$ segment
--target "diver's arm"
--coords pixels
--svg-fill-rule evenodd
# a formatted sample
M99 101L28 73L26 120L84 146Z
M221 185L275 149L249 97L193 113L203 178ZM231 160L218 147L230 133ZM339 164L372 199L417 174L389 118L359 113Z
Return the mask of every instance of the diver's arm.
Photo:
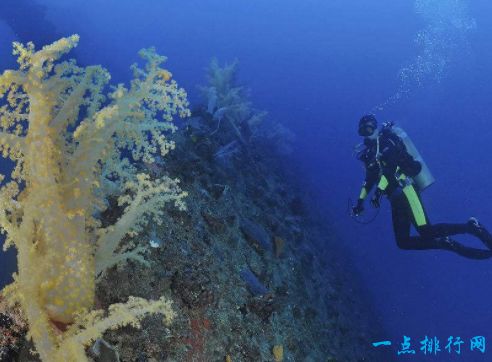
M379 180L376 190L373 195L371 199L371 203L374 207L379 208L380 206L380 201L382 196L388 185L388 181L386 177L382 175Z
M359 200L365 200L367 196L376 184L378 182L379 176L379 168L378 166L375 162L374 164L368 165L366 167L366 174L364 182L361 191L359 195Z
M381 151L381 157L386 160L390 162L396 162L401 159L402 155L407 154L407 152L405 144L401 138L391 130L389 130L384 133L389 141L387 147Z
M389 145L382 152L382 158L386 161L398 165L400 171L407 175L411 177L415 176L419 174L422 168L421 163L414 158L408 151L404 141L399 136L392 132L388 133Z
M364 201L372 189L376 184L378 180L379 174L379 168L374 165L366 165L366 176L362 187L359 196L357 203L352 209L353 215L359 215L364 209Z

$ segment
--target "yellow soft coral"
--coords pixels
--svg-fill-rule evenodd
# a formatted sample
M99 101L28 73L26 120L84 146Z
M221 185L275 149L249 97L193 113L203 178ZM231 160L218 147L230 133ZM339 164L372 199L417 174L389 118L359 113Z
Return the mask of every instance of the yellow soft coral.
M5 248L14 244L18 252L18 272L14 277L15 282L4 290L11 302L19 302L29 323L29 332L43 361L83 360L84 347L108 329L126 324L137 324L142 315L160 311L172 318L172 311L166 301L146 302L134 299L127 305L112 310L105 319L100 312L91 312L94 300L96 276L122 260L134 258L145 263L141 246L122 254L116 252L120 242L127 235L136 235L149 220L159 222L163 204L170 201L183 208L183 198L186 194L179 189L178 181L166 177L152 181L145 174L137 174L131 162L120 155L122 150L131 149L133 159L152 163L155 153L165 154L175 145L166 139L164 132L175 130L171 122L174 115L185 116L189 114L186 94L171 78L171 74L159 66L166 59L156 54L153 48L139 52L146 63L144 68L133 65L134 78L128 88L120 84L108 95L104 90L111 76L101 66L78 67L74 60L60 61L61 57L77 45L79 37L75 35L58 40L36 52L33 44L14 43L13 54L18 56L19 70L6 70L0 77L0 151L16 165L8 181L0 176L0 226L6 237ZM111 195L117 197L125 212L114 225L102 227L97 215L106 208L105 199ZM55 325L71 326L64 332L56 329Z
M283 360L284 353L283 349L283 345L275 345L272 350L272 353L274 357L274 361L277 362L282 362Z

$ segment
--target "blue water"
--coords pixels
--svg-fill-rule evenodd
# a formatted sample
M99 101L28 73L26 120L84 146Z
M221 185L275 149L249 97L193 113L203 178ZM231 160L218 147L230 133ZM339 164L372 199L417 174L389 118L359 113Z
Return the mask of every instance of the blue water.
M483 335L491 340L492 261L471 261L443 251L404 251L398 249L393 238L388 204L384 203L381 212L372 224L364 226L354 223L346 213L348 197L356 198L363 178L361 164L351 156L352 146L360 141L357 137L357 122L361 115L372 110L381 121L392 120L404 127L423 154L438 181L422 195L431 220L435 222L462 222L473 214L492 228L490 193L492 176L490 165L492 146L490 96L492 89L492 2L485 0L463 1L439 0L419 2L446 8L458 3L468 7L461 13L446 14L445 19L454 21L454 27L444 27L426 48L414 43L418 33L432 25L442 25L431 11L425 17L415 11L415 0L282 0L187 0L103 1L39 1L40 7L31 7L28 0L18 2L1 0L5 4L16 4L21 10L0 22L0 68L12 67L9 42L15 38L50 42L63 35L79 33L82 38L75 54L82 64L100 63L111 71L114 82L125 81L130 75L129 67L141 47L153 45L169 58L168 66L183 87L189 90L192 102L198 98L197 84L205 82L204 69L213 55L223 61L240 60L240 79L252 90L251 97L257 108L268 110L269 116L288 126L297 136L295 159L306 187L320 202L316 205L338 229L340 240L352 254L353 273L359 273L367 288L378 318L389 334L381 337L399 343L406 334L415 343L426 335L439 337L443 351L447 336L461 336L465 342L462 356L454 356L452 360L474 361L491 359L492 350L483 354L469 351L469 337ZM418 59L429 60L430 71L420 70L410 74L417 78L403 81L397 76L402 69L417 64ZM428 360L451 360L446 351ZM479 246L475 240L463 237L462 241ZM2 271L10 268L1 256ZM399 91L405 93L401 99L391 98ZM0 273L0 282L4 282L9 272ZM421 360L420 355L406 359ZM385 105L382 110L374 109L381 104ZM414 79L422 79L420 86Z

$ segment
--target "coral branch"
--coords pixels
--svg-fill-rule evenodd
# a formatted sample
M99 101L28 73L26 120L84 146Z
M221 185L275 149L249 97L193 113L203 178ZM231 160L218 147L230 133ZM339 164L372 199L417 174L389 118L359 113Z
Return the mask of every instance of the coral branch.
M158 313L162 313L166 324L170 323L175 317L175 312L172 310L170 302L164 298L154 301L149 301L142 298L130 297L127 303L120 303L111 305L107 316L105 317L103 311L97 310L78 316L74 324L65 334L66 337L63 342L57 357L61 361L67 361L71 359L64 359L73 357L75 353L65 353L68 351L77 351L77 355L85 358L84 348L101 336L106 331L110 329L116 329L123 326L130 325L140 329L140 320L149 315Z
M170 318L173 314L166 300L151 302L132 298L128 303L111 306L107 318L99 311L91 311L94 303L96 275L130 257L148 265L143 247L121 248L120 243L125 236L136 236L149 220L160 222L164 204L171 201L184 209L183 197L187 195L178 188L178 181L167 178L151 181L147 175L137 173L130 160L121 157L124 151L131 151L133 161L153 161L155 155L164 155L175 146L162 133L175 130L171 123L175 115L185 117L189 114L186 92L170 80L171 74L159 65L166 59L156 54L153 48L141 51L140 55L146 63L144 67L132 66L134 77L128 89L118 84L109 95L103 91L110 78L109 73L99 66L79 67L74 60L60 61L61 57L77 45L79 37L75 35L59 40L36 51L33 44L13 43L19 69L15 71L5 71L0 77L0 152L15 163L9 182L3 183L4 176L0 174L0 230L7 234L4 248L14 244L17 249L18 269L14 283L3 291L10 303L19 303L29 325L29 334L42 361L86 361L84 347L108 329L128 324L137 325L139 320L149 313L163 312ZM98 215L107 207L109 196L119 196L119 205L125 207L124 213L115 224L102 228Z
M182 199L188 194L180 190L176 181L168 178L164 178L153 181L152 182L147 174L139 174L137 177L137 183L129 182L126 184L127 193L119 198L119 205L128 204L121 218L113 225L105 229L102 229L97 243L98 248L96 254L96 271L97 275L104 272L108 268L122 260L122 256L117 255L116 251L121 240L127 235L133 236L137 234L142 230L142 226L150 220L159 223L163 211L162 206L168 202L173 201L178 208L182 209L186 208ZM126 253L127 257L142 261L139 250L131 253Z

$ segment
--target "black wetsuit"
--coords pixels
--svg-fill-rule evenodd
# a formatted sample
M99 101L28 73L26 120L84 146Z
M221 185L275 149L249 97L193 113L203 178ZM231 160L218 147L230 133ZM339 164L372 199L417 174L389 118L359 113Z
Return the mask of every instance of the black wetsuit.
M442 223L438 224L431 224L424 209L418 191L411 181L411 177L415 176L421 171L421 165L408 153L405 145L401 138L396 135L390 126L382 128L377 139L365 139L365 148L357 157L364 162L366 169L366 178L361 192L360 199L364 199L374 186L378 183L376 192L387 196L391 204L393 227L396 240L398 247L402 249L422 250L427 249L443 249L452 251L469 258L478 259L483 259L492 257L492 251L468 247L446 237L452 235L468 233L472 234L472 228L469 223L457 224ZM412 224L420 235L416 236L410 236L410 228ZM379 153L379 157L375 156Z

